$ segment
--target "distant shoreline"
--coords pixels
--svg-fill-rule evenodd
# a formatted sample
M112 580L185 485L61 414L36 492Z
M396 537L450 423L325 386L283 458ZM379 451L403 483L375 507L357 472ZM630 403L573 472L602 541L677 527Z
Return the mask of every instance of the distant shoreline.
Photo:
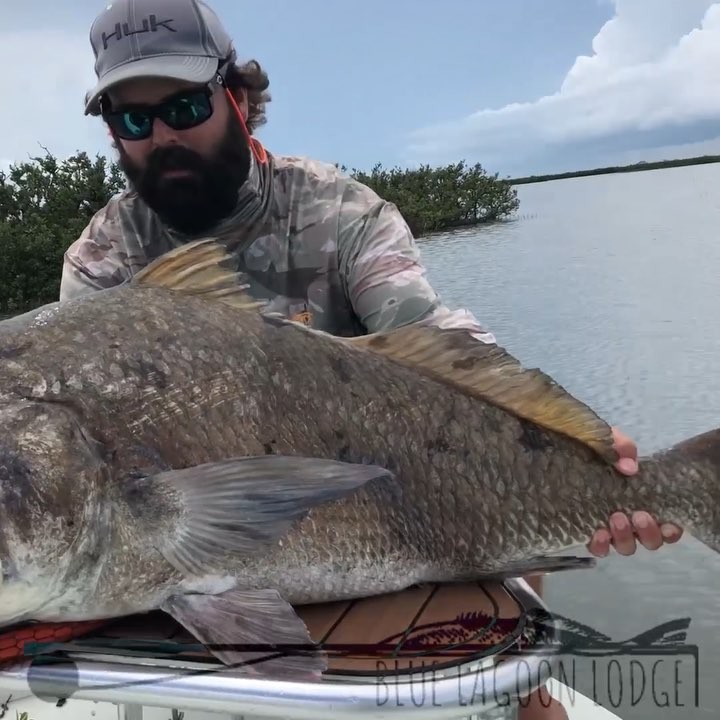
M505 179L504 181L512 185L517 185L588 176L629 172L636 172L652 170L720 162L720 155L705 155L694 157L651 162L643 161L633 164L622 166L612 166L576 171L553 174L537 175Z

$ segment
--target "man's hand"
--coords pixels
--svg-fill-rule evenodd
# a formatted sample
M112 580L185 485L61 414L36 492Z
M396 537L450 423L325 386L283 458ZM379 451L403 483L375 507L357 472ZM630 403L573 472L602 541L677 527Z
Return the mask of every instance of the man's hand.
M620 512L613 514L609 520L609 529L600 529L595 532L588 548L591 553L598 557L605 557L609 552L611 543L619 553L626 556L634 554L637 548L637 540L649 550L656 550L666 543L670 544L678 541L682 535L682 529L673 524L665 524L661 526L646 512L640 511L633 513L632 519ZM613 428L615 447L620 457L615 468L624 475L631 476L638 472L638 460L637 448L631 439L616 428Z

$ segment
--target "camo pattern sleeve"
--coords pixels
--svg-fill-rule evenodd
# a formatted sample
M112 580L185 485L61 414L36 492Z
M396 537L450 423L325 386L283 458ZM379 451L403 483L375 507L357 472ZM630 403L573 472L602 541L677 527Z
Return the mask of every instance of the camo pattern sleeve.
M124 232L121 225L119 195L110 200L108 204L94 215L78 239L73 242L65 252L62 270L59 299L63 300L81 296L95 291L122 284L135 272L146 263L145 253L139 241L139 236L130 235L134 240L132 249L127 246L128 233Z
M465 309L452 310L446 306L428 281L418 247L406 222L395 205L380 198L373 190L351 179L346 186L339 218L338 249L340 271L345 280L347 294L361 323L371 332L420 321L446 328L465 328L480 341L496 343L494 335L481 325L471 312Z

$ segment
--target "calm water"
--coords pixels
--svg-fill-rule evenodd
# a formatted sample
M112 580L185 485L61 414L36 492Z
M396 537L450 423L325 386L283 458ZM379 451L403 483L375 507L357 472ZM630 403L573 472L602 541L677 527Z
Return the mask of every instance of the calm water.
M519 187L520 207L516 220L491 227L436 236L421 245L431 280L449 304L468 306L525 365L540 367L634 438L643 454L720 424L720 205L720 165L695 167L559 181ZM691 618L687 642L699 645L700 707L694 709L693 662L689 657L636 659L633 677L627 659L619 672L609 658L565 663L568 676L574 671L578 689L595 696L623 718L707 718L720 716L720 697L715 679L720 676L720 558L690 538L651 554L642 548L631 558L614 555L601 561L597 571L546 579L546 597L553 609L621 641L672 619Z

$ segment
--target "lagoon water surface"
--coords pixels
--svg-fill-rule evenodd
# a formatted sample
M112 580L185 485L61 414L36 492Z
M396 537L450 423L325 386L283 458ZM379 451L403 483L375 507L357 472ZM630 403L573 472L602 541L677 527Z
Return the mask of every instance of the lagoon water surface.
M521 205L512 221L435 236L420 241L431 281L449 305L468 307L525 366L539 367L636 440L642 455L720 424L720 164L571 179L517 186ZM622 718L717 718L720 708L720 557L688 537L651 554L642 548L632 557L613 555L599 561L597 570L546 577L544 594L552 609L620 642L673 620L688 618L686 645L698 645L699 707L695 707L695 660L686 654L566 659L565 676Z

